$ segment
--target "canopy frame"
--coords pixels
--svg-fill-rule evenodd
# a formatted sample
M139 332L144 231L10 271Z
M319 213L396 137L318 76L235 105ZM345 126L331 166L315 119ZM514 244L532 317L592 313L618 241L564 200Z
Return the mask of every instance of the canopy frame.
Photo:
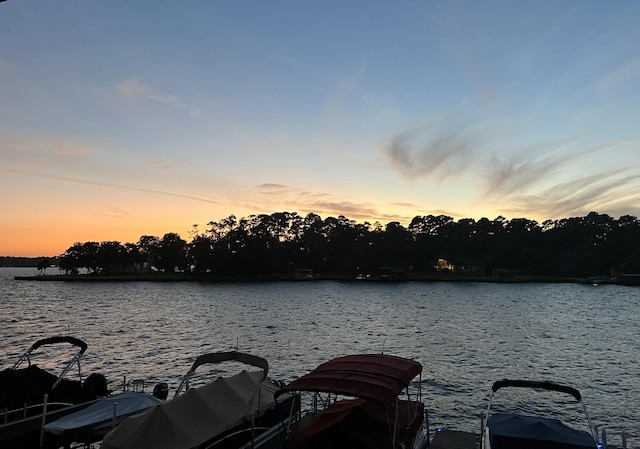
M496 392L503 388L511 387L536 389L564 393L573 397L581 405L587 420L589 431L595 442L596 446L600 446L598 436L580 392L576 388L566 385L548 381L537 381L521 379L502 379L493 383L485 416L482 421L481 437L486 438L487 429L487 425L490 415L490 411L493 397Z
M262 381L267 378L269 367L267 360L257 356L236 351L230 351L226 352L209 353L198 356L187 373L183 377L174 395L176 398L184 389L188 391L190 387L189 382L191 378L195 373L197 368L203 365L210 364L216 364L231 361L237 361L249 365L257 367L263 370L263 374Z
M421 401L422 365L417 361L400 357L382 354L357 354L335 358L320 365L309 373L289 383L274 394L276 401L280 395L288 392L292 394L303 392L313 392L313 412L318 412L318 400L326 407L327 402L336 401L338 396L347 396L369 400L376 402L384 408L388 430L390 435L392 447L396 447L399 422L399 396L404 392L409 400L407 404L412 417L417 413L417 406L410 398L409 385L418 376L418 384L416 403ZM326 401L321 399L321 393L327 394ZM288 422L287 433L291 431L291 421ZM294 417L292 409L290 418ZM391 417L391 411L395 411Z
M21 356L11 369L16 371L25 360L30 367L31 365L31 356L32 352L43 346L67 343L79 348L78 352L67 363L55 382L51 388L54 389L62 380L75 364L77 364L79 378L82 383L81 359L88 347L87 343L77 338L70 336L54 336L38 340L32 344L30 348Z

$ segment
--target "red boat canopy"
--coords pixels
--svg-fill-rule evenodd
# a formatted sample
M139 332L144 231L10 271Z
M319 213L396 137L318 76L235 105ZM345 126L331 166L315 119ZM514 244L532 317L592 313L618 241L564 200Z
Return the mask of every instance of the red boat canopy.
M395 356L378 354L369 355L352 355L340 357L321 364L311 372L290 383L276 393L276 397L285 392L302 391L322 392L333 393L378 401L385 405L393 404L398 395L408 386L411 380L421 373L422 367L420 363L416 361Z

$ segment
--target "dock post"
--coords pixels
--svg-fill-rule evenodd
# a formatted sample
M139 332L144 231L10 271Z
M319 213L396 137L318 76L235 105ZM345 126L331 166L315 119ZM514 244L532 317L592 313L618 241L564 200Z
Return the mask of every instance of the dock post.
M48 394L44 395L43 407L43 411L41 424L40 435L39 447L43 449L44 443L44 427L46 423L47 408L48 398Z

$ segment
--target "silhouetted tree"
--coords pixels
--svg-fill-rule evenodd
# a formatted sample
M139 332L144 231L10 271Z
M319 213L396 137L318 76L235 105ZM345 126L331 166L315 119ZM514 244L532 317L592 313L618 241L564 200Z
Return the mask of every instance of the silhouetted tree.
M188 244L177 233L167 233L162 238L146 235L141 236L138 242L123 245L115 241L75 243L59 257L59 267L68 273L77 273L82 267L93 273L110 273L154 266L162 271L187 270L215 275L258 275L287 274L291 268L310 268L318 272L352 276L358 273L373 273L384 266L424 273L431 271L439 259L445 259L459 269L465 267L479 273L489 273L498 268L539 275L585 276L613 271L640 272L640 223L636 217L625 215L616 220L606 214L590 213L586 216L544 221L542 225L526 218L462 219L457 221L446 215L415 216L406 229L396 220L383 225L377 222L360 224L344 216L322 218L312 212L301 218L297 213L277 212L272 214L259 214L237 219L235 215L208 223L209 228L202 233L194 231Z
M155 236L145 235L140 237L137 245L139 249L139 253L142 257L147 270L149 270L153 267L158 268L157 265L160 259L161 243L159 238Z
M214 267L214 254L213 256L214 243L210 237L206 235L196 235L187 246L187 253L189 261L193 268L193 271L199 273L204 273L213 271Z
M114 241L104 241L100 243L96 256L96 264L100 271L107 274L124 271L125 256L126 252L125 247L120 242Z
M37 268L37 270L42 274L44 275L46 271L47 268L51 266L51 262L49 258L43 258L38 261Z
M168 233L163 236L159 243L159 248L157 254L158 258L156 262L158 268L166 272L183 271L188 269L187 252L187 248L186 241L180 237L178 233Z

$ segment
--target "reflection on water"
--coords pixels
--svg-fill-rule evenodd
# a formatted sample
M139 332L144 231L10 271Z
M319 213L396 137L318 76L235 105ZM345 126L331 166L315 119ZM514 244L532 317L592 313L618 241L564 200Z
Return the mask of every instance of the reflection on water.
M506 377L553 380L574 385L582 392L596 425L607 427L610 443L619 442L620 429L626 429L631 446L639 445L640 334L637 325L640 312L640 288L562 284L407 283L391 284L323 282L224 284L190 283L73 283L13 281L14 274L33 274L35 270L0 269L0 355L3 368L9 366L34 340L56 334L69 334L85 340L89 345L84 366L85 373L99 371L106 375L113 389L118 389L123 377L147 379L148 384L167 380L172 392L197 355L236 348L268 358L272 376L289 381L334 356L363 352L383 352L416 359L423 364L423 386L432 425L475 431L485 410L492 381ZM222 366L223 371L236 372L238 365Z

